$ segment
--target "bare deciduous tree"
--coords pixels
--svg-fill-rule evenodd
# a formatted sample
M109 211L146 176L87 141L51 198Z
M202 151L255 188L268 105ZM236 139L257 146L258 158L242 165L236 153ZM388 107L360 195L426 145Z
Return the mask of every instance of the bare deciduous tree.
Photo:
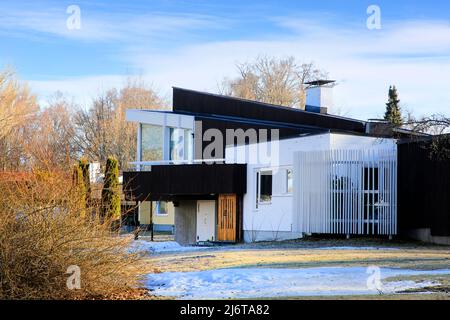
M263 56L255 59L255 61L243 63L237 65L239 76L234 79L224 79L218 91L222 94L279 105L299 108L304 109L306 100L305 89L305 82L321 79L327 79L328 75L323 71L317 68L313 62L298 64L293 56L279 59L272 57Z
M430 156L434 159L448 161L450 158L450 118L443 114L433 114L429 116L424 116L420 118L415 118L412 112L408 112L407 120L404 124L404 127L416 132L425 133L434 135L431 145L429 146L430 152Z
M412 113L408 113L407 120L404 125L406 127L414 131L428 133L437 135L438 134L442 134L447 132L450 128L450 118L443 114L434 114L430 116L424 116L420 118L415 118Z
M0 166L1 170L9 170L19 168L25 160L23 156L23 150L27 142L23 139L31 129L34 116L39 109L34 96L30 92L27 86L18 81L14 72L10 70L5 70L0 73Z
M26 148L27 152L31 157L34 167L51 168L57 167L61 169L68 169L79 157L79 153L74 140L75 132L75 126L73 122L73 113L74 105L65 97L58 92L50 99L48 107L44 109L36 116L33 128L32 133L28 139L29 141Z
M92 107L87 110L80 109L75 116L75 121L77 129L77 133L74 141L83 154L92 160L96 160L104 163L109 156L115 156L118 160L121 168L126 168L129 162L134 161L136 154L136 125L125 120L125 113L127 109L167 109L166 102L151 88L147 87L144 83L134 80L128 80L127 85L119 91L116 89L112 89L94 99Z
M13 128L25 122L27 117L37 110L37 105L34 96L30 94L28 87L17 80L13 71L6 70L1 72L0 73L0 138L2 138L9 134Z

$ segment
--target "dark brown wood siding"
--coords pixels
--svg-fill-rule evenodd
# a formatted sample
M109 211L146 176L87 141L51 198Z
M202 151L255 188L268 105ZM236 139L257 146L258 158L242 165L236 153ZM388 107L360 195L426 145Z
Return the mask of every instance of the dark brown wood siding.
M450 160L440 160L432 159L429 148L430 142L411 142L400 144L398 148L398 225L400 231L408 229L430 228L432 236L450 236Z
M150 200L161 200L172 199L176 197L191 196L195 198L199 198L204 195L208 196L226 193L232 193L242 195L246 193L247 177L245 164L193 164L191 165L157 165L151 167L151 171L129 172L123 172L124 186L124 190L126 199L139 201Z
M274 121L284 123L290 123L299 125L314 126L314 127L363 133L365 132L365 122L357 120L312 112L305 111L291 108L278 106L246 100L199 92L195 91L178 88L173 88L173 111L178 112L187 112L199 115L217 115L239 117L239 118L269 121Z

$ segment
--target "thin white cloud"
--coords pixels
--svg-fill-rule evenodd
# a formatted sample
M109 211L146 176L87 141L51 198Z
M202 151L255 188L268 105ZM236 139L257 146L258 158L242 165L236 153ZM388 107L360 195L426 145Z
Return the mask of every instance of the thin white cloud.
M121 41L127 43L135 41L145 42L150 37L160 38L166 37L172 33L181 34L190 30L222 28L228 24L229 20L198 14L186 14L144 13L113 13L91 12L81 7L80 13L81 29L68 29L66 23L71 14L66 14L66 7L62 6L58 8L45 8L45 10L32 10L0 9L0 32L17 34L23 36L28 36L36 38L40 33L43 37L49 35L76 40L109 42L114 41Z
M280 26L285 28L304 41L315 45L320 42L324 43L319 47L328 47L333 44L335 50L349 52L355 55L384 56L409 55L432 55L443 53L448 55L450 52L450 24L448 21L418 20L413 20L397 22L387 22L383 24L381 30L368 30L364 24L338 24L329 19L314 20L308 19L295 19L289 18L278 18L274 20Z
M129 62L139 66L157 82L166 86L174 85L203 90L216 91L216 83L224 77L235 75L235 62L249 60L260 54L280 56L293 55L300 61L313 61L326 70L341 84L335 88L336 105L353 115L363 118L376 117L382 115L389 85L394 84L398 86L404 107L422 114L434 112L450 112L450 92L447 88L450 84L450 50L448 46L449 26L439 22L429 22L425 23L408 22L387 27L380 33L363 29L342 29L308 24L309 33L287 33L274 40L212 42L188 47L162 55L148 55L144 52L129 57ZM412 37L416 30L421 30L417 37ZM422 40L425 34L430 34L426 42ZM429 54L441 56L429 58Z
M125 84L126 77L122 75L104 75L100 76L72 77L50 80L35 80L27 81L33 93L37 94L39 103L44 106L46 106L48 99L57 91L62 92L65 96L73 98L76 103L77 104L83 107L89 106L93 98L99 94L108 90L114 87L119 88Z
M158 84L164 93L170 92L170 86L176 86L209 91L217 91L217 83L227 76L231 77L236 75L235 63L239 61L248 61L261 54L280 56L294 55L299 61L312 61L329 72L330 76L338 80L339 84L335 89L336 106L348 111L350 115L364 119L382 116L389 86L394 83L398 87L403 107L414 111L418 114L427 114L437 112L450 113L450 28L448 22L436 21L407 21L383 24L383 29L379 31L368 31L365 26L347 25L342 26L327 21L310 19L296 20L290 17L275 19L277 25L283 27L283 31L276 35L260 36L255 40L240 40L236 35L236 40L224 41L213 41L185 46L177 46L163 53L149 51L146 45L138 43L124 47L120 57L133 69L139 70L147 81ZM95 85L96 77L88 77L86 82L81 79L47 82L34 81L32 85L44 91L61 86L66 87L69 91L84 94ZM113 86L121 76L110 76L114 79L104 78L105 87L110 79ZM145 30L146 20L136 22L136 29Z

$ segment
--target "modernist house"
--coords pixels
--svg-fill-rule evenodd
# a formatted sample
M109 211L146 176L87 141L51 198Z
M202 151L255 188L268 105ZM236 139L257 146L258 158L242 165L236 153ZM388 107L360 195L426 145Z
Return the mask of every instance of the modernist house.
M405 140L411 143L411 132L396 130L383 123L363 121L332 115L332 89L330 81L309 82L305 109L301 110L230 97L177 88L173 88L173 111L128 110L126 120L138 123L136 171L124 172L125 192L127 199L135 201L165 201L173 204L175 216L175 240L182 244L192 244L204 242L228 242L295 239L307 234L374 235L390 237L402 233L402 222L399 217L404 217L404 225L413 229L428 228L428 236L439 242L448 241L450 222L446 220L438 231L426 222L423 226L407 224L408 213L398 213L404 208L411 208L409 195L424 188L413 184L420 179L409 174L410 169L398 160L407 161L403 155L399 156L400 144ZM437 210L448 216L449 203L442 203ZM409 178L407 187L400 180L399 170ZM424 193L433 192L433 188L428 188Z

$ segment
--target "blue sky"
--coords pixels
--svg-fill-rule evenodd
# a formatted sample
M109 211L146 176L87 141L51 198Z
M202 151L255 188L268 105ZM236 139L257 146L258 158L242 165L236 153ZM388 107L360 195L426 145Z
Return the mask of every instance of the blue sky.
M120 87L125 83L127 77L137 75L168 97L173 86L216 92L218 83L225 77L236 76L235 63L250 60L259 55L286 56L294 55L300 62L313 61L340 83L335 89L336 111L364 119L382 116L389 85L394 83L398 87L403 107L419 115L439 112L450 114L450 4L446 1L265 1L161 0L139 1L0 1L0 65L12 65L43 102L57 89L70 96L81 104L86 106L94 95L113 86ZM381 10L381 30L369 30L366 26L368 5L378 5ZM68 5L78 5L80 9L81 30L67 29L66 22L70 15L66 12Z

